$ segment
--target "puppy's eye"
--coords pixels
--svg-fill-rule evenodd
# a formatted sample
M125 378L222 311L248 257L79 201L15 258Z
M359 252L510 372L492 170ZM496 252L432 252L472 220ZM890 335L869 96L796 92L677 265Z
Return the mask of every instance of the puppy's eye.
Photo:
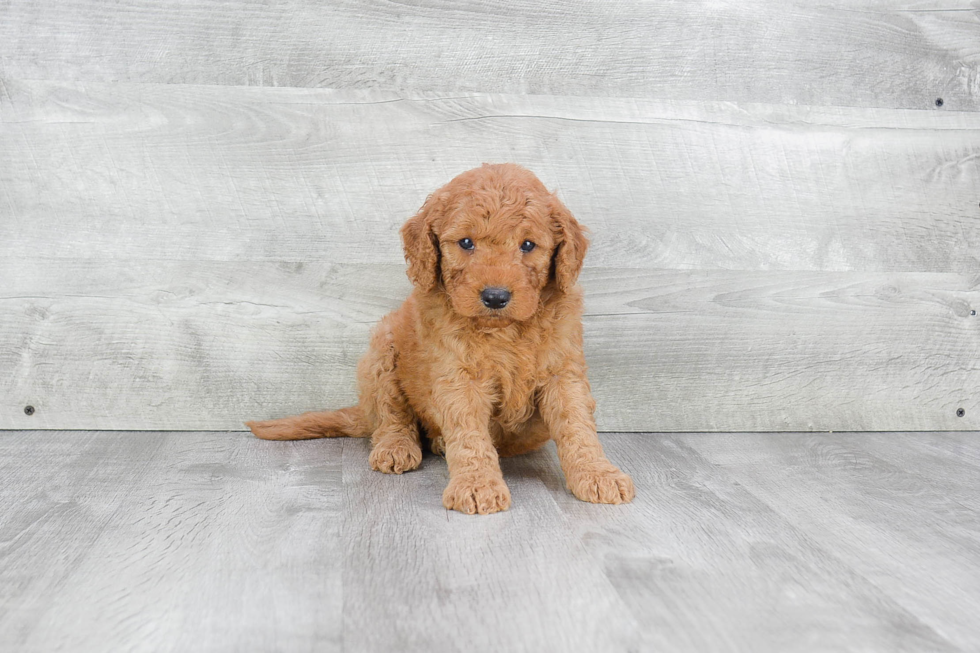
M531 252L536 246L536 244L529 240L525 240L520 247L521 251L525 253Z
M464 238L458 241L458 245L463 249L469 251L474 250L475 246L473 242L470 238Z

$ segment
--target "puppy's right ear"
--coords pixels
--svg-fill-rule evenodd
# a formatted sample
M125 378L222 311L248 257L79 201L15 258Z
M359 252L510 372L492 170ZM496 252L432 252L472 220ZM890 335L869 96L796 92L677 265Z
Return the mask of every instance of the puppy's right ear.
M434 194L429 196L420 211L405 223L401 229L401 234L406 260L408 264L407 275L414 285L427 292L434 288L438 279L439 247L438 239L434 231L433 223L443 211L444 199Z
M575 285L580 272L583 266L585 255L589 245L586 235L586 229L576 221L570 212L554 194L551 199L551 215L554 227L558 234L559 241L554 258L554 271L557 284L561 292L569 292Z

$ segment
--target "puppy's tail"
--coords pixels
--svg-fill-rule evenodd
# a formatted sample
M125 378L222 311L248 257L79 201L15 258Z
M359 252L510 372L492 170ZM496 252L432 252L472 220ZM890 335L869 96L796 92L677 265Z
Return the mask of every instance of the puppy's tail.
M273 420L245 422L247 427L259 438L269 440L294 440L336 437L369 437L372 433L372 428L359 405L333 411L309 412L296 416Z

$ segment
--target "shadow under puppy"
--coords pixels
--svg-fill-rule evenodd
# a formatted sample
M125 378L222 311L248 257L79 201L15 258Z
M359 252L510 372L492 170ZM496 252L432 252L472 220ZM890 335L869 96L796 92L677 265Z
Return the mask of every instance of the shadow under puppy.
M582 290L576 283L588 244L581 226L564 206L531 172L515 164L486 165L463 173L430 196L418 213L400 229L414 291L400 308L384 317L373 331L369 349L358 365L359 403L353 407L246 424L262 439L285 440L345 436L373 438L369 464L377 471L399 474L419 466L422 456L420 433L428 437L432 450L446 456L450 479L443 495L443 506L466 513L491 513L508 509L510 498L497 458L535 450L553 438L569 490L579 499L599 503L625 503L635 497L632 480L606 459L596 433L593 399L587 377L582 342Z

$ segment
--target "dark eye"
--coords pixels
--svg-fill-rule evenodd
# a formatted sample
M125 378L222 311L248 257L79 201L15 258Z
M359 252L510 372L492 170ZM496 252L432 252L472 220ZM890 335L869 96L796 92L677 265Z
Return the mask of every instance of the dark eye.
M520 247L521 251L525 253L531 252L536 246L536 244L529 240L525 240Z
M463 249L469 251L474 250L475 246L473 242L470 238L464 238L458 241L458 245Z

